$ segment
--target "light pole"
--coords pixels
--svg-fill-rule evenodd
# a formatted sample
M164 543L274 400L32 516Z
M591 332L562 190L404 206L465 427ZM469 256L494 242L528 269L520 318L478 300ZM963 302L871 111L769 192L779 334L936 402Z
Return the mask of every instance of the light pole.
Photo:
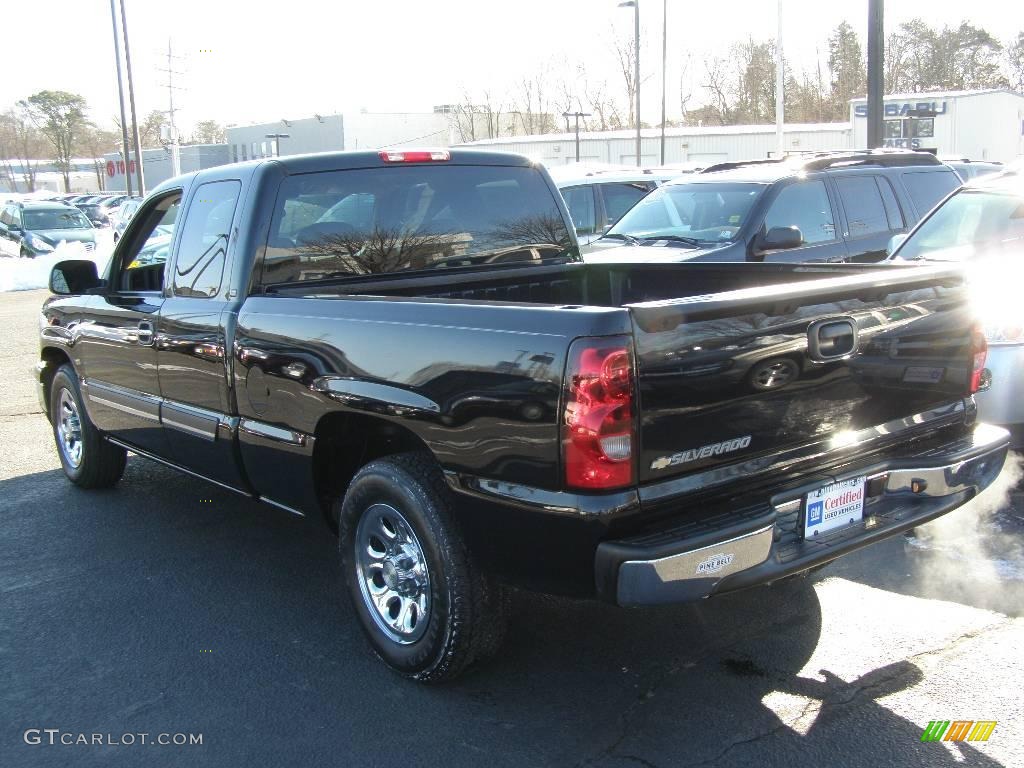
M132 189L130 169L130 154L127 123L126 118L122 76L120 48L118 36L117 14L114 0L110 0L112 23L113 27L114 45L116 65L123 146L123 152L125 164L126 190L128 195L132 195Z
M275 153L275 157L280 157L280 139L285 138L290 138L290 134L286 133L268 133L264 135L267 138L274 139Z
M884 46L884 0L869 0L868 11L867 60L867 149L882 147L884 143L883 103L884 83L883 68Z
M632 7L634 11L634 34L635 62L634 79L635 101L636 143L636 163L639 168L642 164L641 149L640 91L640 33L639 0L625 0L617 5L620 7Z
M591 113L585 113L577 111L575 112L566 112L562 115L566 120L567 124L570 117L575 117L575 159L577 163L580 161L580 149L579 126L579 118L584 117L591 116Z
M663 35L662 68L661 119L660 148L660 165L665 166L665 150L666 138L665 134L666 126L666 87L667 65L667 4L668 0L663 0Z

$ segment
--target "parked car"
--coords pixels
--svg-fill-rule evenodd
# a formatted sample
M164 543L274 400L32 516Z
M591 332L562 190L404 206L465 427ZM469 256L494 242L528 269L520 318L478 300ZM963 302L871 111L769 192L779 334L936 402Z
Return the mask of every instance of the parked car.
M132 197L124 200L110 216L111 225L113 230L113 238L115 243L118 241L141 202L142 197Z
M447 680L500 648L508 585L632 606L684 602L793 576L951 511L991 483L1004 465L1007 432L976 422L972 398L984 366L985 344L973 321L961 272L947 266L635 263L583 264L567 211L546 170L521 156L454 149L329 153L252 161L202 170L164 182L143 201L100 280L92 260L68 260L55 265L40 323L39 392L67 479L85 489L111 486L121 477L129 449L297 515L321 516L338 531L340 568L353 613L379 658L404 675L423 681ZM781 386L757 386L731 371L780 354L800 360L802 373ZM913 350L912 366L883 350L904 344ZM170 233L164 256L140 257Z
M956 158L941 158L945 164L954 169L954 170L964 183L979 177L992 174L999 173L1006 170L1006 166L999 162L983 161L973 161L968 158L954 157Z
M1024 323L1020 292L1024 277L1024 179L1017 174L987 175L967 184L950 196L910 233L893 242L893 262L965 262L971 274L975 299L989 346L986 377L991 379L991 387L977 395L980 416L987 421L1010 428L1016 448L1024 446Z
M50 253L62 242L81 242L87 251L95 249L95 232L87 217L76 208L53 202L20 202L6 204L0 212L0 250L5 256L33 257Z
M590 252L600 256L605 250L628 243L643 245L645 259L768 262L848 261L871 262L886 259L886 245L893 234L906 231L961 182L954 172L929 153L875 150L804 155L782 159L718 164L697 174L672 180L643 199L603 236L591 244Z
M592 169L570 165L551 167L550 173L565 201L574 225L576 236L581 245L585 245L597 239L622 217L637 201L669 179L679 176L681 172L672 170L648 171L633 169Z

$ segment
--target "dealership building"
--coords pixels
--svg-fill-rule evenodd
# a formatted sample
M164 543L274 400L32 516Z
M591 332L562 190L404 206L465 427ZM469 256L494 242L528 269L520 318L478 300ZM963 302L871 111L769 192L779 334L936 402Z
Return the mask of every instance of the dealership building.
M1024 153L1024 96L1007 89L996 89L885 96L885 146L929 149L940 155L1007 162ZM775 125L671 127L665 130L665 163L701 165L770 157L776 152ZM851 101L849 123L787 124L783 132L786 151L816 151L865 147L867 143L867 117L866 98ZM576 160L576 138L574 133L495 138L467 143L471 146L519 153L553 166ZM578 137L581 162L636 165L635 130L584 132ZM646 167L660 164L660 128L642 128L641 160Z
M181 172L186 173L225 164L230 162L227 144L199 144L180 147ZM130 160L126 163L121 153L110 153L103 156L105 171L105 190L110 191L126 191L126 173L131 174L133 192L137 193L135 170L135 153L130 153ZM171 153L169 147L142 150L146 191L151 190L164 181L172 177Z

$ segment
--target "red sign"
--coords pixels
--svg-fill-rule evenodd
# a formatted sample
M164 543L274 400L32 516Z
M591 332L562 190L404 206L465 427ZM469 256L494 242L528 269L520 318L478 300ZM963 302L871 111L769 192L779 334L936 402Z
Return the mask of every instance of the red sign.
M125 162L122 160L115 161L111 160L107 164L107 175L111 177L125 174ZM131 160L128 166L128 173L135 173L136 164L135 160Z

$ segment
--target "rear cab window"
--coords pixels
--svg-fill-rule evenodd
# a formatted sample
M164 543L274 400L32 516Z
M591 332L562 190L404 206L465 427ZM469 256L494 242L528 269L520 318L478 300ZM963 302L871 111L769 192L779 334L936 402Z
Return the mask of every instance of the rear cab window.
M322 172L294 175L282 181L270 229L261 281L264 286L315 280L507 264L544 264L577 256L577 249L552 192L537 169L526 167L445 165L418 165Z

